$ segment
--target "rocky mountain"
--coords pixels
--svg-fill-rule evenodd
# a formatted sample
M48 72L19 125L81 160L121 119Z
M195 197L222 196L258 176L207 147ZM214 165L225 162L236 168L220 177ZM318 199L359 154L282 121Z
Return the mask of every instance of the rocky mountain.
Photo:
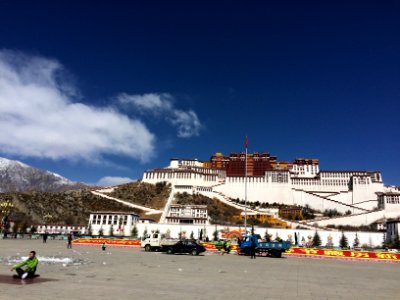
M82 189L80 190L73 190L61 192L20 192L0 193L0 203L8 201L12 203L13 207L9 216L9 219L21 225L22 223L31 224L43 224L46 220L43 216L49 215L52 217L47 220L48 223L73 225L80 224L87 224L90 213L96 211L125 211L137 213L144 216L144 212L137 210L114 201L108 201L104 198L99 196L93 195L89 189Z
M0 193L11 192L42 191L43 192L56 192L77 189L87 187L83 184L71 181L57 174L32 167L21 162L0 157Z

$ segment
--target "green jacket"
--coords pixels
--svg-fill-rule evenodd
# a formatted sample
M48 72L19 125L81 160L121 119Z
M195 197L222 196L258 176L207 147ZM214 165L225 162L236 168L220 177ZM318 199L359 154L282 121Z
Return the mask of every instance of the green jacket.
M34 258L30 259L29 258L26 260L18 264L14 267L16 269L26 265L27 266L26 270L34 270L37 266L39 262L39 261L36 256Z

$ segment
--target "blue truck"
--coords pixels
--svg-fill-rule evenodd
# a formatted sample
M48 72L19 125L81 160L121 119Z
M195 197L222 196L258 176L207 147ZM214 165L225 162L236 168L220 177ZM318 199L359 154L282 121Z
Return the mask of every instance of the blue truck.
M244 237L240 244L240 250L241 254L247 255L251 255L251 246L254 241L256 253L261 254L266 253L267 257L268 256L279 258L283 255L281 254L291 247L291 243L285 241L277 242L259 242L259 235L250 235Z

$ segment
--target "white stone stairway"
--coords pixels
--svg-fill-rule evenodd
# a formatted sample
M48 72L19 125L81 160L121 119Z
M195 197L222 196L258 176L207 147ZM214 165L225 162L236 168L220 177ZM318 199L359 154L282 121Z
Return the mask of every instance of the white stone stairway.
M170 207L174 198L174 196L176 192L174 186L172 186L171 189L171 191L167 201L160 219L160 223L166 223L166 218L168 214Z
M98 191L91 191L92 194L120 203L129 207L130 207L145 211L146 213L146 215L158 214L163 213L163 211L155 209L150 208L143 206L135 204L119 199L106 195Z

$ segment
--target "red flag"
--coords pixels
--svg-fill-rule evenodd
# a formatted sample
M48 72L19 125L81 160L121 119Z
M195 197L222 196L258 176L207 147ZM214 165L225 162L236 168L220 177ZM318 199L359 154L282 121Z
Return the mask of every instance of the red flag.
M245 145L246 149L248 146L248 138L246 134Z

